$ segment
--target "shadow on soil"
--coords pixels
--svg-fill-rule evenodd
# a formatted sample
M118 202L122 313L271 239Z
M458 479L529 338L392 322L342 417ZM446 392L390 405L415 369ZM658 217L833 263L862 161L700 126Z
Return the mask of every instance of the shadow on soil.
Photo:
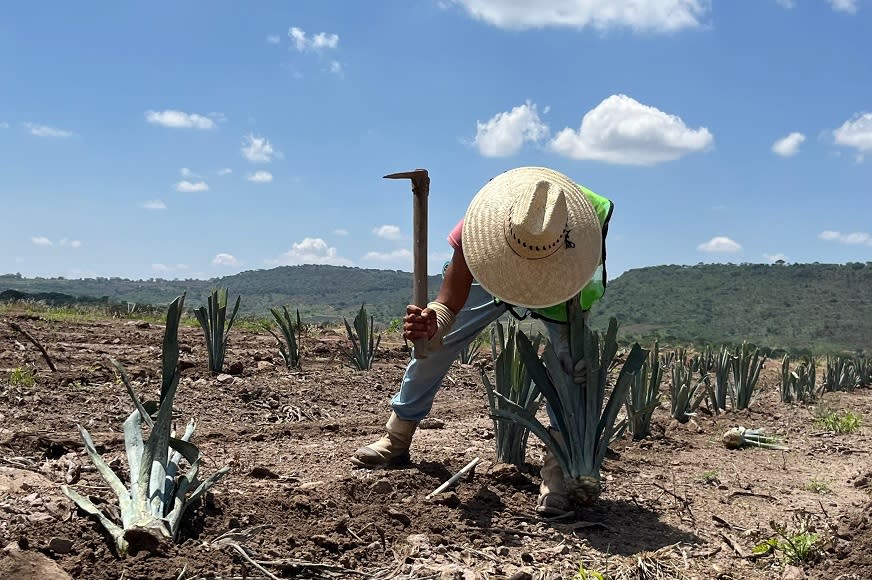
M584 538L595 548L601 552L627 556L646 551L653 551L679 542L689 544L697 543L701 540L694 534L662 522L658 513L624 500L600 500L596 505L581 512L578 520L598 524L589 528L579 528L574 532L578 536ZM560 524L554 527L560 529Z

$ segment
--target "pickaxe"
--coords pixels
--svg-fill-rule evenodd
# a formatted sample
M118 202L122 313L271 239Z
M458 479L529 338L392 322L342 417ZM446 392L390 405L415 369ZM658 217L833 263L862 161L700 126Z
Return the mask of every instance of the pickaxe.
M410 179L412 184L413 198L413 304L425 309L428 302L428 291L427 287L428 277L427 263L428 209L428 201L430 178L426 169L417 169L413 171L395 173L383 176L384 178L395 179ZM419 339L414 341L414 357L419 358L426 358L426 340Z

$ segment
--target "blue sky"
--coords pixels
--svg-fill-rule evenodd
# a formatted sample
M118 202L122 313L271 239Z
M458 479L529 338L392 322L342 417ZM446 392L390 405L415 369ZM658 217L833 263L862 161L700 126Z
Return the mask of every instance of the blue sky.
M492 176L518 165L545 165L564 172L617 204L609 235L609 269L612 277L637 266L707 262L843 262L872 260L872 3L868 0L536 0L439 0L377 1L315 0L238 2L9 3L0 18L0 272L29 276L204 278L288 264L319 263L411 270L412 197L407 183L380 179L386 173L425 166L431 172L429 266L435 273L450 253L445 238L479 188Z

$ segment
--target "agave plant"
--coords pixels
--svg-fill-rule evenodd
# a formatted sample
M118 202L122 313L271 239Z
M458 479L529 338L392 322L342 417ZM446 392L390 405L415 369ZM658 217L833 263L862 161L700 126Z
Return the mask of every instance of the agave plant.
M872 386L872 359L862 356L855 356L853 362L857 377L857 386L867 388Z
M617 352L617 322L613 317L604 336L590 329L586 324L580 307L574 299L568 302L569 318L569 350L573 368L579 368L582 360L585 368L583 384L577 384L573 376L565 371L553 347L549 345L545 348L542 361L528 337L521 332L516 335L523 364L551 406L560 436L556 437L528 411L510 401L502 399L509 409L496 409L494 414L499 417L518 422L526 426L543 441L560 464L563 471L568 494L580 505L590 504L599 497L601 490L600 471L608 445L617 431L615 421L636 373L644 362L648 353L637 344L633 345L621 370L607 403L605 400L609 371Z
M728 392L733 399L733 390L730 381L730 374L732 367L733 356L727 346L722 346L718 355L714 358L715 392L715 399L716 403L715 412L726 410Z
M732 360L732 369L735 382L735 390L734 405L737 410L745 409L749 406L755 391L763 365L767 357L761 354L757 347L745 341L741 346L736 348L735 354Z
M711 346L706 345L701 352L698 352L691 357L689 363L691 370L696 373L703 375L707 374L714 367L715 355Z
M825 392L838 391L853 391L859 382L853 360L849 357L837 355L833 356L827 355L824 388Z
M790 370L790 355L786 353L782 360L782 379L781 402L812 402L818 397L816 386L816 367L814 359L808 356L804 357L795 370Z
M468 365L473 363L478 355L481 347L485 345L488 339L486 332L482 332L478 335L463 348L460 351L458 358L461 364L466 364Z
M670 387L671 417L682 423L686 423L696 412L703 400L710 394L709 378L707 374L699 381L695 381L690 366L677 359L671 369L672 383Z
M819 389L816 384L817 374L816 362L813 356L805 356L802 361L793 374L794 378L794 383L795 399L804 402L811 402L819 399L823 392L823 385Z
M240 305L241 296L237 297L231 316L227 320L227 305L228 293L227 288L213 290L207 300L208 309L202 306L194 311L196 317L204 332L208 352L209 368L212 372L219 373L223 370L228 336L232 327Z
M659 343L655 342L640 370L635 375L626 398L626 407L628 418L628 426L634 440L642 440L650 431L650 423L653 412L660 403L660 387L664 370L660 365Z
M123 424L125 445L130 474L130 489L126 488L120 479L98 453L90 435L84 427L78 426L87 452L100 474L117 497L121 520L120 525L101 510L89 499L68 486L62 486L62 491L84 511L96 517L112 537L119 555L135 554L141 550L153 551L163 542L177 538L182 517L187 509L228 471L230 467L223 467L206 479L200 481L201 452L190 440L195 430L195 423L191 419L182 437L176 438L171 430L174 397L179 383L179 361L178 330L184 299L184 294L174 300L169 307L162 351L162 383L156 418L152 418L132 387L124 367L117 360L110 360L120 375L135 408ZM179 473L182 458L189 466L184 474ZM144 442L142 430L144 424L151 430Z
M269 309L279 327L281 333L284 340L278 335L268 326L265 327L273 336L277 341L280 354L288 369L300 368L300 351L299 347L303 329L300 317L299 309L296 310L296 322L292 319L287 306L282 306L282 311L275 307Z
M793 402L795 398L793 380L792 374L790 370L790 354L785 354L782 359L781 374L781 402Z
M541 393L521 360L517 347L517 329L514 320L509 320L506 330L500 322L496 322L491 336L491 347L494 363L494 385L490 382L486 372L482 369L481 373L482 381L488 394L489 408L493 419L497 461L523 467L530 428L518 423L500 418L494 411L509 409L508 401L521 408L531 416L535 415L541 404ZM542 335L537 335L533 342L533 348L538 352Z
M351 350L343 350L343 354L347 357L351 365L358 370L371 370L376 350L381 341L381 333L376 340L374 334L374 321L372 316L368 316L363 303L354 320L353 329L346 318L344 321L348 337L352 346Z

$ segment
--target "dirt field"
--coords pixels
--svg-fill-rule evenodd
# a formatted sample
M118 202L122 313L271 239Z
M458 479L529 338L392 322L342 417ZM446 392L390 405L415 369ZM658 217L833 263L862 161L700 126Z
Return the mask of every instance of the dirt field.
M143 553L121 560L114 555L111 540L94 519L79 510L59 490L68 478L77 490L107 507L116 501L86 457L75 423L86 425L104 458L127 479L121 425L133 407L107 360L113 356L125 364L144 399L155 399L160 385L161 324L140 328L132 321L52 322L37 316L10 313L0 323L0 543L0 578L172 579L199 578L413 578L573 578L581 565L612 578L869 580L872 576L872 523L870 514L872 390L826 395L826 404L859 412L866 422L858 433L834 436L814 424L814 408L778 402L778 362L768 362L761 391L749 411L712 417L702 414L686 426L668 421L668 403L655 412L654 434L644 441L618 440L604 470L604 493L596 505L561 523L543 522L534 512L544 446L531 436L527 471L494 464L492 426L477 368L456 364L414 441L411 466L387 470L353 469L348 459L355 449L379 436L408 356L397 336L385 338L374 370L358 373L345 366L337 349L346 337L328 330L303 338L303 370L290 372L283 368L271 335L233 329L227 363L242 365L240 374L215 376L208 372L202 331L188 326L181 330L183 375L174 407L180 428L192 417L199 422L193 441L204 451L206 475L227 464L232 470L184 520L179 543L153 555ZM822 558L803 567L784 566L777 554L752 558L751 548L774 535L770 520L796 531L799 520L809 523L822 538ZM781 437L791 451L725 450L720 434L735 425L762 428ZM425 496L476 456L483 459L474 472L448 492L428 501ZM59 369L51 373L38 350L8 326L18 322L43 344ZM33 387L10 386L10 372L22 366L37 369Z

